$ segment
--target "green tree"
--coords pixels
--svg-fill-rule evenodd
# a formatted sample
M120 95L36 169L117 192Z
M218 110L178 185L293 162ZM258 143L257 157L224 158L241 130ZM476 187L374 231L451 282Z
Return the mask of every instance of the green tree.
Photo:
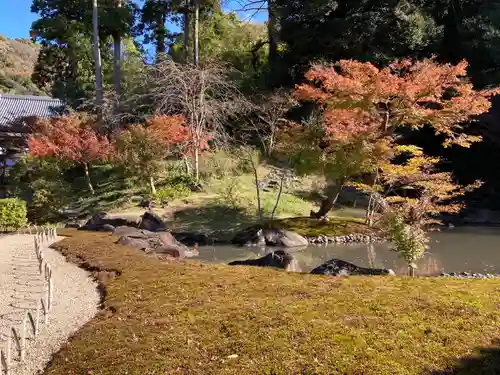
M265 38L265 25L242 22L235 13L231 13L227 14L220 12L213 14L211 18L205 20L201 23L199 40L201 48L200 51L200 63L203 64L212 61L223 61L230 64L239 71L249 72L255 67L257 67L264 56L265 50L259 51L256 58L252 52L255 44ZM182 61L183 45L182 36L179 36L170 53L175 61Z
M72 67L71 80L75 81L82 72L77 70L77 66L81 58L78 54L80 43L86 44L82 39L90 41L92 33L92 3L84 0L33 0L31 11L40 15L40 18L32 24L32 36L44 46L56 46L67 51L63 54L59 50L57 54L60 57L65 55L64 60ZM116 95L120 95L120 86L121 78L120 71L122 38L130 35L134 21L134 14L135 4L130 0L100 0L99 5L99 34L102 46L113 52L114 80ZM113 49L107 46L107 37L113 38ZM109 51L103 51L103 66L107 57ZM39 76L43 71L43 67L39 71ZM43 77L40 81L46 81ZM51 55L55 55L54 50ZM43 65L43 61L38 64Z

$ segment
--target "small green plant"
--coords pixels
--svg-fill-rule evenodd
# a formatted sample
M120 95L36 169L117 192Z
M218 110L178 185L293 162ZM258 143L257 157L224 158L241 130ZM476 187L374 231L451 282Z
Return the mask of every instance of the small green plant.
M394 214L390 214L385 221L388 237L394 246L394 250L405 260L409 268L409 275L414 277L415 262L423 256L425 252L429 238L424 230L417 225L411 225L406 223L400 215Z
M0 199L0 226L4 232L10 230L17 230L27 225L27 213L26 202L22 200L15 198L7 198L5 199Z
M191 191L186 185L182 184L178 184L174 185L171 185L158 190L155 197L159 202L163 206L174 200L184 198L190 195Z

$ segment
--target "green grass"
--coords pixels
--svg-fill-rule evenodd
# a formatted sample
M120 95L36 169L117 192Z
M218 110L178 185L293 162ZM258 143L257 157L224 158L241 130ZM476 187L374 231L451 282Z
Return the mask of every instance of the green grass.
M99 279L105 292L103 312L76 333L53 359L46 370L46 375L72 375L219 374L249 375L266 374L336 374L393 375L447 374L497 374L499 365L497 343L500 333L500 280L472 280L441 278L369 277L339 278L287 273L265 268L199 264L194 262L164 264L140 252L114 243L114 237L107 234L87 233L67 230L60 233L70 236L54 246L71 261L91 269Z
M289 218L278 220L273 224L281 228L290 230L307 237L312 237L320 235L333 236L340 236L355 233L359 233L368 234L373 233L373 229L368 227L365 223L363 219L351 217L329 217L329 221L322 221L307 217L299 217L295 218Z

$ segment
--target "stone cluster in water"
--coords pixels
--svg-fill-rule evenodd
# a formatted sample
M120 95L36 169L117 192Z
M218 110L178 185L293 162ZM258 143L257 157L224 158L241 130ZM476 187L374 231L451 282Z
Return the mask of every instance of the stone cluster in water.
M443 273L439 276L443 277L447 277L466 278L477 278L481 279L492 278L500 278L499 274L489 274L474 273L462 272L458 273L456 272L453 272L449 273Z
M311 237L307 237L308 242L311 244L319 244L338 243L342 244L351 243L378 243L385 242L384 239L372 235L358 234L348 234L350 235L338 236L330 236L322 235Z

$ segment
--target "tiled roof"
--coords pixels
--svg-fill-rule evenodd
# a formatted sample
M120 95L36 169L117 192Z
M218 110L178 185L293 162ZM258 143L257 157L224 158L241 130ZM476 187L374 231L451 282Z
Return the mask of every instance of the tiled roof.
M0 128L5 129L10 129L17 128L18 129L23 127L23 118L34 116L39 117L49 117L55 115L65 107L59 99L53 99L49 97L38 96L18 95L4 94L0 93Z

